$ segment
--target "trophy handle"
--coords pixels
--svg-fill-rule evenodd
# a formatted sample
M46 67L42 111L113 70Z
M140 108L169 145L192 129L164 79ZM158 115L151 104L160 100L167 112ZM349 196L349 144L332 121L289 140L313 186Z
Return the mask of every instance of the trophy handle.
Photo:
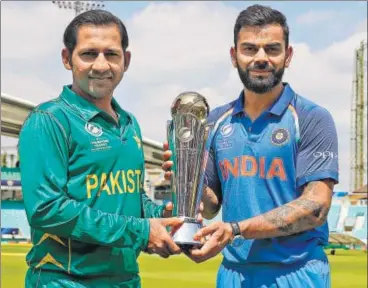
M169 149L172 153L172 159L173 165L171 169L172 174L170 182L172 198L173 208L172 212L172 216L177 216L177 198L175 180L176 164L175 157L176 159L175 146L175 140L174 142L175 136L174 134L175 132L173 128L173 122L172 120L168 120L166 129L167 134L167 138Z

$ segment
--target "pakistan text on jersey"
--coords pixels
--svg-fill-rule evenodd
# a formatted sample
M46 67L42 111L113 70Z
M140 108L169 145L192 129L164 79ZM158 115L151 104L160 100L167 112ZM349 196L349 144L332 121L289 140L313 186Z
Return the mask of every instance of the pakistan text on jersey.
M142 171L140 170L121 170L114 172L107 173L103 173L100 175L95 174L91 174L86 176L86 188L87 198L92 198L92 192L94 191L98 192L97 196L100 196L101 193L107 193L107 195L113 195L118 194L139 192L142 187L141 179Z
M247 155L234 157L232 160L226 159L219 161L219 165L222 175L223 179L226 180L231 176L236 178L239 177L253 177L257 176L261 178L267 179L271 179L277 176L281 181L286 181L287 176L285 170L284 163L282 159L277 157L273 158L270 162L266 161L266 157L261 157L257 158L253 156L248 156Z

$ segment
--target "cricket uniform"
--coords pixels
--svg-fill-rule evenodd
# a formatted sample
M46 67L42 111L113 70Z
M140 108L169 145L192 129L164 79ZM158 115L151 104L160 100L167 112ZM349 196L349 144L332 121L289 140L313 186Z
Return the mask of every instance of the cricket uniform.
M334 121L327 110L296 94L289 85L285 83L283 93L268 110L263 112L253 123L244 111L244 95L242 91L237 100L213 110L209 117L209 122L216 123L217 127L212 143L205 177L207 185L214 190L221 191L222 205L222 217L224 222L237 222L260 215L285 204L299 197L302 192L300 188L308 182L330 178L338 182L337 136ZM224 258L218 273L217 287L330 287L329 264L322 246L328 243L328 225L326 223L319 227L290 236L265 239L239 240L223 249Z
M140 128L134 116L121 108L113 98L112 105L119 118L118 125L112 117L72 91L69 86L64 86L62 93L58 98L40 105L31 112L24 124L19 137L19 148L22 185L25 209L30 226L33 246L26 258L29 268L26 277L26 287L140 287L139 269L136 260L142 250L147 247L149 236L149 218L162 217L163 206L158 206L151 201L143 190L144 176L144 158Z

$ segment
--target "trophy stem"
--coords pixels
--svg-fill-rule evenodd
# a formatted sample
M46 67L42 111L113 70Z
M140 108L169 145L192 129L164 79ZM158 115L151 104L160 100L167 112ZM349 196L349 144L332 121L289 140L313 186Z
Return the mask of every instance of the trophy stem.
M180 228L174 233L173 238L174 242L183 250L187 251L193 248L198 248L202 246L202 242L193 240L194 235L200 230L202 226L200 222L199 222L194 218L188 217L184 217L184 222Z

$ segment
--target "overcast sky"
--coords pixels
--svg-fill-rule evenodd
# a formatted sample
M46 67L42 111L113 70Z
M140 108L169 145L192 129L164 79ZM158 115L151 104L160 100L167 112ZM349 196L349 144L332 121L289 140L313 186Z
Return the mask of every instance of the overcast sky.
M187 90L195 90L207 97L211 108L229 102L237 97L242 87L236 71L231 65L229 53L233 38L233 26L239 12L249 6L252 2L105 2L105 9L111 11L123 20L127 27L131 45L132 59L130 68L116 91L115 96L123 108L135 114L145 136L161 143L165 138L165 123L170 117L170 106L173 99L180 93ZM296 92L327 108L333 115L338 131L339 139L340 183L335 190L348 190L349 184L350 164L349 160L350 138L350 107L352 90L354 49L359 46L360 41L367 38L367 2L261 2L283 12L288 18L290 29L290 39L295 51L291 66L287 71L284 80L290 83ZM1 91L37 104L58 96L63 85L71 83L71 73L63 68L60 54L64 29L74 16L73 12L59 9L50 2L1 2ZM1 136L2 146L15 146L18 140Z

